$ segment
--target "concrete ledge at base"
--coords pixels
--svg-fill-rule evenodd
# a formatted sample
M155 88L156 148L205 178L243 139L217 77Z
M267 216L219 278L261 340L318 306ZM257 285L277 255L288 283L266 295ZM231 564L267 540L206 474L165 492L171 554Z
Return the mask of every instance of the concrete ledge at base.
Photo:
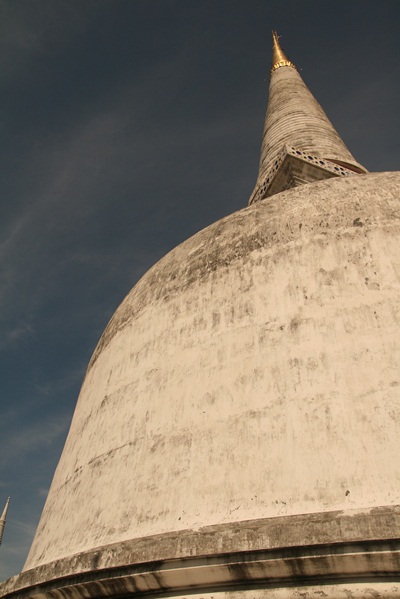
M204 527L198 531L186 530L117 543L55 561L24 572L0 585L0 597L20 598L87 597L110 597L109 590L91 592L90 588L122 586L119 595L124 593L172 590L236 584L286 581L292 585L303 580L347 577L398 576L400 571L400 506L387 506L378 508L340 512L326 512L287 516ZM82 589L82 594L70 594L76 586ZM64 587L70 589L61 595Z
M186 593L200 592L241 591L257 588L281 588L296 585L319 585L328 584L343 585L352 581L360 582L389 581L400 580L400 541L390 543L380 542L312 547L294 547L287 549L188 558L86 572L45 582L6 593L1 597L13 599L84 599L121 598L138 594L164 595L181 597ZM381 595L373 593L375 599ZM392 597L400 597L398 593Z

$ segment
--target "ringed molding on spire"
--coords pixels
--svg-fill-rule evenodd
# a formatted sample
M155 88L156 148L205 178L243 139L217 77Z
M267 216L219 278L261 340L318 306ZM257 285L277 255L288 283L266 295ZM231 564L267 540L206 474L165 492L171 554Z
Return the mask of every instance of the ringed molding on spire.
M250 204L290 188L333 177L367 173L366 169L355 160L323 110L306 85L294 64L288 60L279 43L277 32L273 30L272 65L270 74L269 97L263 136L258 177L255 188L249 200Z
M291 67L296 69L295 65L287 58L281 47L279 43L279 36L275 30L272 31L273 43L272 65L270 73L271 74L277 69L281 67L286 66Z

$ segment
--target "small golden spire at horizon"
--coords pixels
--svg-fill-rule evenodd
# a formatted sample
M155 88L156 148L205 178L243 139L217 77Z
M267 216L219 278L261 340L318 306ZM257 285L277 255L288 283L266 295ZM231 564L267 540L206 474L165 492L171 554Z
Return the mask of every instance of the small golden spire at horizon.
M272 32L273 44L272 61L272 65L270 73L271 74L277 69L284 66L288 66L296 69L295 64L288 60L279 43L279 37L276 31L274 29Z
M4 508L0 518L0 544L1 546L5 526L7 513L10 500L10 497L8 497Z

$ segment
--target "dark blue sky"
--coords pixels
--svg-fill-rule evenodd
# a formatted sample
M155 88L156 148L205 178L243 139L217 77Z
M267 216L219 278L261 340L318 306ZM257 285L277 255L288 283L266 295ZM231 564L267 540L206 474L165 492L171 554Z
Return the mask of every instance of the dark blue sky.
M399 0L349 0L330 3L319 0L126 0L0 0L0 121L1 125L0 236L0 371L1 396L0 509L11 494L9 514L0 555L0 580L18 572L23 565L66 435L84 372L96 343L114 310L139 277L170 249L210 223L246 205L256 179L268 84L272 27L280 32L282 45L358 161L372 171L398 170L400 162L399 126L400 50L398 28L400 8Z

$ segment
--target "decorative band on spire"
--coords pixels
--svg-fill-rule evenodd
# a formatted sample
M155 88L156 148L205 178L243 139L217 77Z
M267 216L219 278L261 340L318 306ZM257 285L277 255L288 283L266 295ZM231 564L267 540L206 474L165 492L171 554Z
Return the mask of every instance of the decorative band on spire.
M273 43L272 66L270 71L270 75L276 70L281 67L286 66L291 67L296 69L295 64L288 60L279 43L279 37L276 31L272 30Z

